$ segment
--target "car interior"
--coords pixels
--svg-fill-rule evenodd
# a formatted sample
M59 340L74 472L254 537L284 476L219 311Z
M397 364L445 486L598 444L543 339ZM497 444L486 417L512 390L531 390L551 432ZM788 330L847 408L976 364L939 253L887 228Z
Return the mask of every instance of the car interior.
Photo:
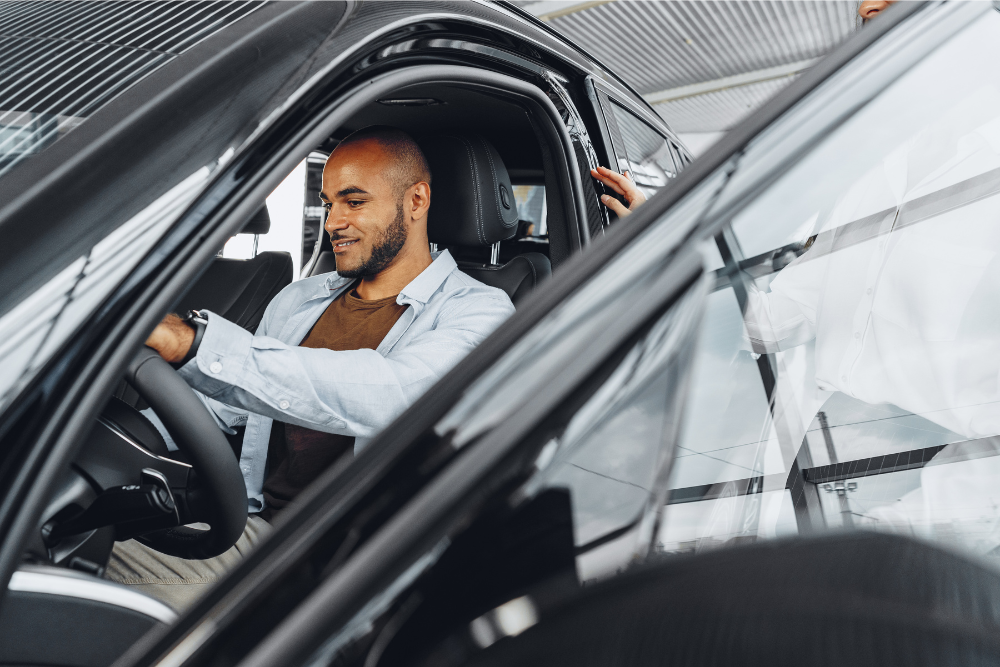
M222 553L238 540L246 519L245 490L233 450L238 450L243 435L226 436L172 368L149 350L136 358L98 419L80 454L58 484L36 536L14 581L0 623L0 664L108 664L150 628L174 620L175 611L147 596L102 578L115 541L135 538L162 552L188 558L203 558ZM455 84L426 84L407 87L396 95L370 102L313 151L306 183L305 243L315 238L312 249L306 248L300 279L336 270L329 236L309 224L310 205L317 205L322 161L348 133L374 124L395 126L413 135L423 149L432 169L432 202L428 225L432 250L449 250L465 273L505 291L518 307L579 247L579 234L562 213L560 199L572 185L559 179L550 164L559 146L548 146L529 112L512 99ZM294 280L292 256L271 250L243 260L217 255L176 303L173 312L206 308L254 332L272 298ZM264 205L242 226L240 234L266 235L271 221ZM178 446L172 452L152 423L139 411L151 406ZM107 627L116 627L115 637L107 640ZM78 589L79 595L52 592Z

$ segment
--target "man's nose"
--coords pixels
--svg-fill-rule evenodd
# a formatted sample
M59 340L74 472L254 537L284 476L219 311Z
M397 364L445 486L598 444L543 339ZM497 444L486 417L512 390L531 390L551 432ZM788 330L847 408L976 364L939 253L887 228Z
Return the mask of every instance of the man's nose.
M870 19L888 7L895 0L863 0L858 10L859 15L864 19Z
M341 213L338 213L337 207L332 207L328 215L324 227L328 234L332 234L337 231L345 229L349 226L346 216Z

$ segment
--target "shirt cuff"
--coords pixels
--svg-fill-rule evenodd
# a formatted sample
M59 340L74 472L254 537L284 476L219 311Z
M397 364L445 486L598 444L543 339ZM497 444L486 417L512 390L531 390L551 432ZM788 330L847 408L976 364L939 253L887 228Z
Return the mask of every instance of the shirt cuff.
M207 315L208 322L195 358L179 370L179 374L193 387L210 397L232 386L240 386L248 358L252 349L253 334L220 316L208 311L200 311Z

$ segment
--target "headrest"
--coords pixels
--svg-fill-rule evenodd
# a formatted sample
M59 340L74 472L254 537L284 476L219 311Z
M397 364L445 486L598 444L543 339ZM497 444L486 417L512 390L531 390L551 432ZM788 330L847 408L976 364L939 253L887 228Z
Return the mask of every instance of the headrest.
M484 138L478 135L436 135L422 137L418 142L429 164L432 176L431 205L428 217L428 237L431 242L445 245L474 246L491 245L516 235L519 216L509 175L496 149Z
M240 231L241 234L255 234L263 235L269 233L270 223L270 219L266 204L254 214Z

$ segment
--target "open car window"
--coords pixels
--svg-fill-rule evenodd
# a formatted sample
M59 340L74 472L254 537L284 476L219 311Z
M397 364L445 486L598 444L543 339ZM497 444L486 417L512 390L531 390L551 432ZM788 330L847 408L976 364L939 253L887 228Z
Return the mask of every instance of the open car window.
M1000 13L988 12L885 90L746 207L718 235L709 265L717 277L707 307L685 426L673 474L660 548L672 552L697 550L724 543L843 528L889 531L937 541L982 555L1000 555L1000 324L996 308L1000 287L1000 75L966 65L999 57Z

